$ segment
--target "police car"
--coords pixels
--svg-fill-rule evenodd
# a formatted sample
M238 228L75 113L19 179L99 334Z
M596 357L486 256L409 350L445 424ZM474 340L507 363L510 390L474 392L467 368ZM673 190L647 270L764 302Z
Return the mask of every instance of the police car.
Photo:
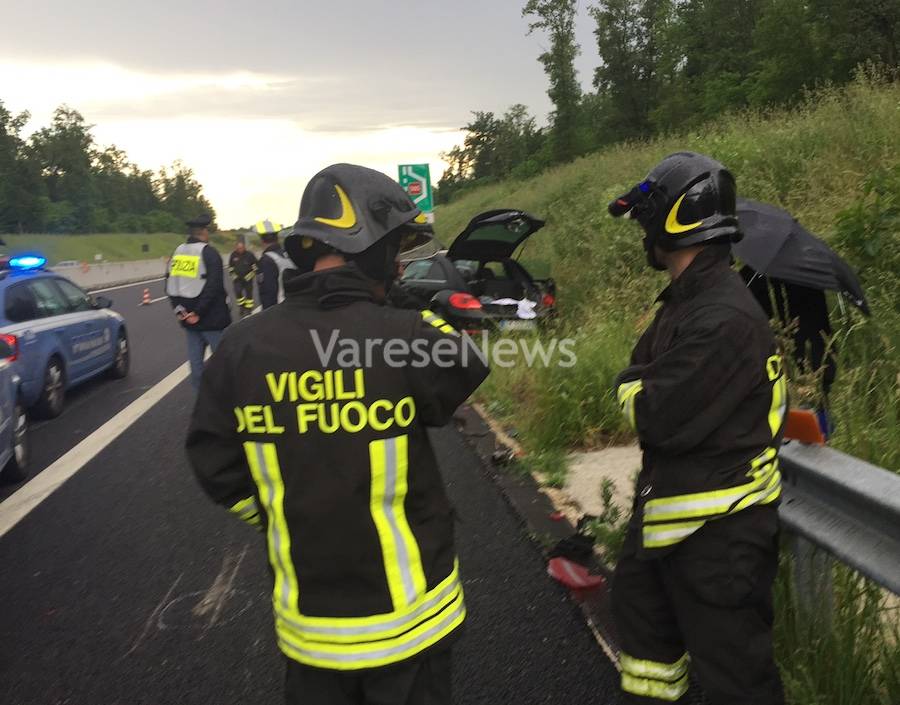
M24 255L0 259L0 338L6 345L6 361L18 378L16 394L20 404L40 418L53 418L62 412L66 390L105 372L115 378L126 377L130 359L127 333L124 318L110 309L112 302L104 296L90 296L69 280L45 269L46 259L40 256Z

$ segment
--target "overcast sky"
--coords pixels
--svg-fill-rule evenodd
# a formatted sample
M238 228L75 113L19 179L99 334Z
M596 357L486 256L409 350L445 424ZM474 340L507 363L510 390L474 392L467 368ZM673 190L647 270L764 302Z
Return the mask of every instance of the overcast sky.
M46 124L55 106L66 102L86 115L100 144L116 144L143 168L155 168L180 158L195 170L225 227L245 225L264 217L293 222L305 181L323 166L343 160L378 168L395 177L398 163L430 162L435 179L443 167L438 154L462 140L458 128L468 121L470 110L504 111L510 104L525 103L543 123L550 108L546 79L537 58L548 42L542 34L527 35L527 21L521 17L522 0L345 0L341 3L300 0L116 2L109 0L0 0L5 25L0 50L0 98L11 111L31 110L34 127ZM588 88L597 59L586 0L581 0L578 37L583 49L578 65L581 81Z

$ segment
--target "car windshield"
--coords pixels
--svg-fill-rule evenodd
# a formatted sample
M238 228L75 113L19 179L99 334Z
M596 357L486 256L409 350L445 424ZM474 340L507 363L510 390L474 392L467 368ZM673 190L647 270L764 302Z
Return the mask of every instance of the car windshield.
M419 260L408 263L401 277L404 280L411 280L426 279L433 263L432 260Z

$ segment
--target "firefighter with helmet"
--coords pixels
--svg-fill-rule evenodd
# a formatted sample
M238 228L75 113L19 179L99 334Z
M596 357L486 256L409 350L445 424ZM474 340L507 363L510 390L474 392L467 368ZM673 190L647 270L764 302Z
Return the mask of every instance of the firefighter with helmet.
M255 306L253 294L253 284L257 271L257 260L254 254L246 248L243 235L238 237L234 249L229 257L228 270L232 278L235 295L235 302L242 318L251 314Z
M284 272L295 268L293 262L287 257L278 240L279 232L283 229L281 225L267 219L257 223L255 229L263 243L264 249L259 261L259 271L258 286L262 309L266 309L284 300L284 288L283 284Z
M419 213L401 187L383 173L344 163L327 168L313 178L304 191L298 220L284 244L298 270L284 277L285 302L251 317L229 330L206 368L189 431L186 450L199 483L213 500L265 532L274 582L272 597L277 641L287 663L286 699L289 704L377 703L404 705L451 703L450 645L465 618L462 585L454 547L452 514L426 428L443 425L488 374L478 355L467 355L467 339L433 314L383 306L399 251L420 235L409 225ZM386 346L368 357L367 344L384 342Z
M691 669L712 705L780 705L785 701L772 647L772 586L778 564L778 503L781 491L778 455L788 398L783 366L767 318L731 265L730 245L741 237L735 210L735 181L723 164L703 155L682 151L667 157L638 185L608 206L612 216L629 215L642 226L648 264L670 275L655 318L632 351L631 365L618 376L615 389L622 411L638 435L643 455L630 524L612 585L613 612L621 639L621 686L629 703L684 702Z

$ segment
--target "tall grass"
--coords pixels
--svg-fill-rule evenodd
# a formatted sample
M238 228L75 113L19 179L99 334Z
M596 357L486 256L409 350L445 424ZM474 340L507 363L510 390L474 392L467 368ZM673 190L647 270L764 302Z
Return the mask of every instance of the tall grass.
M895 705L900 702L900 627L895 600L886 597L885 593L846 567L836 566L832 569L833 610L821 604L804 604L792 583L792 559L785 554L775 588L775 650L789 702L793 705Z
M650 319L656 294L665 284L664 276L645 268L636 224L608 217L605 204L637 182L666 154L683 149L701 151L720 159L735 173L741 195L775 203L791 211L808 229L827 239L861 274L873 313L868 321L855 312L834 310L833 324L838 332L839 371L830 402L837 425L834 446L894 470L900 470L900 435L897 431L900 396L900 302L897 291L900 257L900 84L860 76L852 85L818 92L795 110L735 113L711 125L650 141L620 144L524 181L504 181L476 189L437 211L437 235L446 242L477 212L496 207L520 207L548 220L546 228L532 238L521 255L523 263L557 279L561 314L558 333L578 338L579 363L572 369L497 369L482 394L506 420L522 431L524 445L533 449L593 444L621 438L624 431L612 407L610 387L616 372L627 364L628 350Z

